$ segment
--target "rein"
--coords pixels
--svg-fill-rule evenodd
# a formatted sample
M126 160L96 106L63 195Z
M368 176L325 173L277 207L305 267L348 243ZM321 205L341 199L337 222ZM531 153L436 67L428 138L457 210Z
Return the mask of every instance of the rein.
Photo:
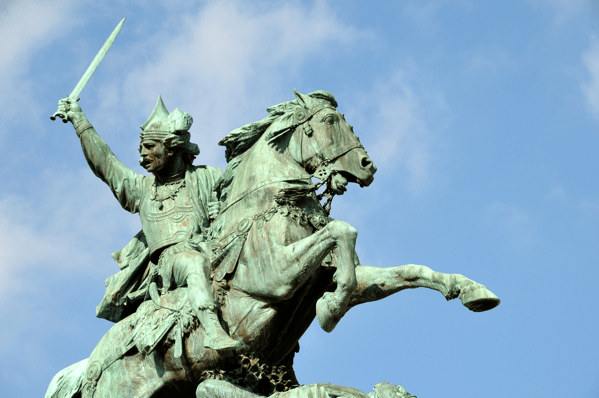
M220 214L222 214L233 205L240 201L246 197L250 194L260 189L272 184L283 182L289 182L301 180L310 180L311 176L303 177L289 178L272 181L265 182L259 185L250 191L244 194L233 201L229 204L222 210L221 210Z

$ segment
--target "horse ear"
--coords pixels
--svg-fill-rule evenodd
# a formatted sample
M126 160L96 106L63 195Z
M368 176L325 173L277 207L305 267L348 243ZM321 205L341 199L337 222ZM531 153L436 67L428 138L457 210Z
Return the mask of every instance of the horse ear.
M300 93L297 89L294 89L294 93L299 105L303 106L304 108L308 108L308 105L309 97Z

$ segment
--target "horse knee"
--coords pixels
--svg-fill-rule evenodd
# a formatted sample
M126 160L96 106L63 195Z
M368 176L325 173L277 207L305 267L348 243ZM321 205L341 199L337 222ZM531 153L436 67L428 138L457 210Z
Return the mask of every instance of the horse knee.
M407 281L414 281L422 278L426 278L432 271L429 267L420 265L412 264L408 264L400 267L403 279Z
M338 220L333 220L326 226L329 228L329 232L334 239L348 239L354 241L357 239L358 233L356 229L349 224L345 222Z
M355 277L353 278L336 278L337 289L338 289L345 292L352 293L357 290L358 284L356 279Z

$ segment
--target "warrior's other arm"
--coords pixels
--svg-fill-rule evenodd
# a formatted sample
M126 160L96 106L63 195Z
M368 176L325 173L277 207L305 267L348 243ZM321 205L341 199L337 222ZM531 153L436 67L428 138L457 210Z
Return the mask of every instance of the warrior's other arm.
M85 157L94 174L108 185L123 208L128 211L134 213L139 211L139 206L142 190L141 185L144 177L134 172L119 161L109 147L99 136L84 114L76 101L69 98L59 100L58 106L58 110L65 114L72 123L80 140Z

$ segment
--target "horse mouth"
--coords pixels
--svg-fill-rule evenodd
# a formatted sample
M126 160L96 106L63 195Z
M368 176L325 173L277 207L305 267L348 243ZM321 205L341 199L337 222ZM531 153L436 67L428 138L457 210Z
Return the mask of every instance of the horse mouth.
M349 177L348 173L342 172L337 172L332 175L329 186L331 190L337 195L343 195L347 190L347 186L349 182L348 176Z
M368 176L366 179L361 179L357 177L351 173L346 171L337 171L332 175L329 185L332 192L337 195L343 195L347 191L347 187L349 183L356 183L361 187L365 187L370 185L374 179L373 175Z
M361 188L369 186L373 181L374 179L374 173L369 175L365 178L359 178L357 177L353 174L349 172L345 171L341 171L337 172L340 173L348 182L349 183L354 183L358 184Z

